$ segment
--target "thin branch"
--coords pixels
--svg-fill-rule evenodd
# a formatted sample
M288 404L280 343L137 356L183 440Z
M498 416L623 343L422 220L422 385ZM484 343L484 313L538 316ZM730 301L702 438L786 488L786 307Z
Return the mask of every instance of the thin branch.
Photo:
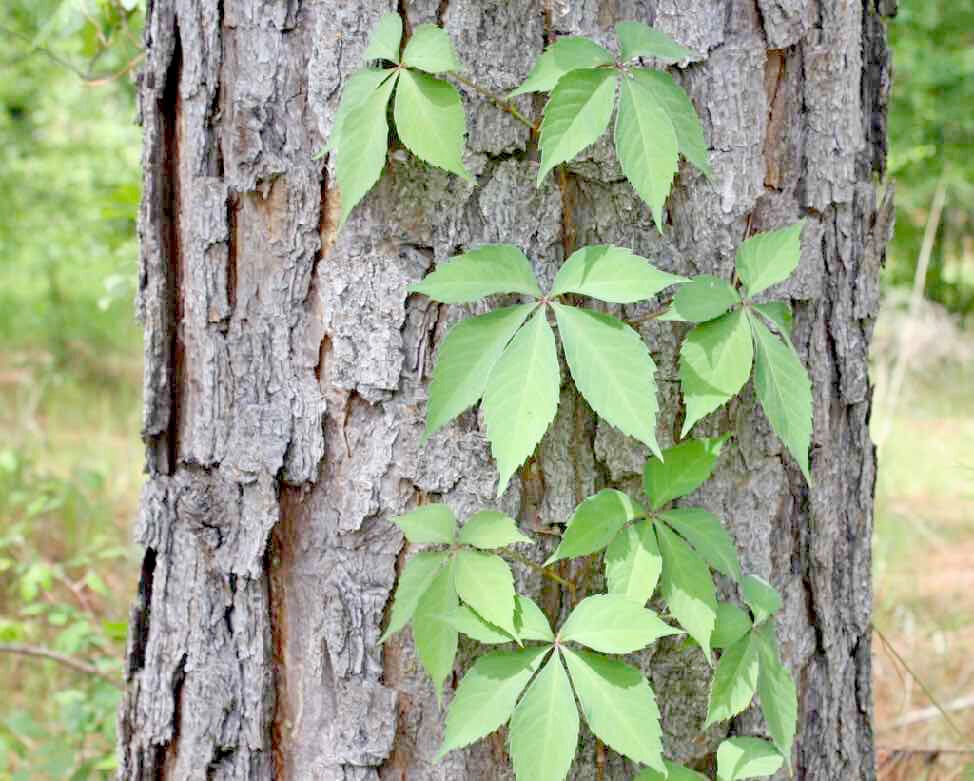
M872 628L874 632L880 639L886 649L917 684L934 707L947 723L963 742L967 742L968 738L951 717L932 692L892 645L881 630L873 624Z
M0 644L0 653L7 653L51 660L69 668L77 672L98 677L119 689L124 688L118 680L94 666L86 662L41 646L18 644Z
M531 568L537 571L544 576L558 583L569 590L570 594L574 597L576 586L574 582L566 579L552 572L547 568L525 557L509 548L505 548L502 552L514 560Z
M508 113L516 119L524 124L533 131L538 131L538 124L525 117L513 104L501 97L480 86L468 79L456 73L451 73L450 75L460 83L490 100L500 109Z
M30 37L4 25L0 25L0 32L26 43L29 47L25 57L39 54L46 57L57 65L68 70L88 85L100 86L124 75L132 70L144 56L144 52L140 53L119 71L96 74L91 71L105 49L100 50L89 63L85 72L50 49L43 47L34 46L33 41Z
M892 754L905 755L938 755L942 754L951 755L961 755L974 754L974 748L946 747L934 747L930 748L914 747L903 747L877 746L878 751L888 752Z
M878 726L879 731L892 730L935 719L939 716L940 712L937 707L928 707L908 712L899 717L888 724ZM974 693L955 699L943 705L943 711L951 713L974 709Z

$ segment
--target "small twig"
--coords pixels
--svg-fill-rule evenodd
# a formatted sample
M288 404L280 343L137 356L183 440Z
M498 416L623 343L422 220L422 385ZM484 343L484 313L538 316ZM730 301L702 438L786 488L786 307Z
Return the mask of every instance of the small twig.
M878 729L881 731L892 730L935 719L940 713L937 707L929 707L908 712L886 725L879 725ZM974 708L974 693L951 701L943 705L943 711L950 713L962 711Z
M490 100L500 109L508 113L534 131L538 131L538 124L525 117L513 104L501 97L480 86L468 79L456 73L449 74L460 83Z
M671 302L667 302L662 308L643 315L628 319L625 322L630 325L636 325L645 322L655 320L669 312L671 307Z
M18 644L0 644L0 653L8 653L47 659L57 662L62 665L81 673L98 677L119 689L123 689L121 683L111 676L86 662L41 646Z
M966 742L968 738L950 716L948 712L939 702L932 692L913 670L901 655L895 649L880 629L873 624L872 628L890 654L917 684L933 706L962 741Z
M923 748L919 747L901 747L877 746L878 751L888 752L892 754L905 755L937 755L941 754L958 755L974 754L974 748L944 747Z
M537 563L506 547L502 552L506 554L512 559L537 571L541 574L568 589L573 598L574 596L576 587L575 583L560 576L552 572L548 569Z

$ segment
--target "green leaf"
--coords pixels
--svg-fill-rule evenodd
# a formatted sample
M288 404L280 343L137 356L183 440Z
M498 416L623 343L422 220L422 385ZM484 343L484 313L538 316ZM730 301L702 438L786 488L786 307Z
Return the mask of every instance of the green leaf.
M423 441L458 415L476 403L484 393L490 373L510 341L536 305L526 304L494 310L479 316L462 320L450 330L439 349L429 389L426 426Z
M595 552L607 546L626 523L641 515L645 515L645 511L625 494L613 489L604 489L579 504L568 523L560 544L543 566L547 566L561 559L581 557Z
M610 69L582 69L570 71L559 80L545 106L539 141L542 155L541 165L537 181L539 186L547 173L557 164L573 159L581 150L595 142L608 126L612 113L617 79L615 71Z
M436 25L427 23L416 26L403 52L403 65L413 68L417 68L434 74L447 71L459 71L461 67L447 32Z
M707 565L683 540L664 525L654 524L663 560L662 583L662 593L671 613L678 622L701 647L709 661L711 656L710 643L716 619L717 608L715 590Z
M638 670L619 661L583 651L577 652L561 647L564 657L587 724L593 733L611 748L635 761L665 771L662 754L660 715L652 689L643 674Z
M712 568L738 581L743 577L734 542L717 517L703 508L677 508L664 513L659 516L673 529L688 541Z
M454 584L454 562L451 562L441 570L420 600L413 616L412 628L415 645L420 662L432 680L438 701L442 701L442 684L452 672L458 645L458 634L448 618L458 606L458 599Z
M760 667L757 686L762 712L775 745L783 756L786 762L790 767L790 756L796 730L798 709L797 694L795 683L786 667L781 663L774 627L771 622L766 622L756 632L759 650Z
M343 124L356 128L356 132L342 135L336 158L336 173L341 199L341 214L340 225L344 224L352 210L378 181L385 163L388 139L387 105L393 89L399 78L397 74L386 80L366 99L348 112Z
M782 600L780 594L765 579L752 574L743 577L741 581L741 590L744 601L750 606L755 618L755 623L760 624L767 618L779 611L782 606Z
M800 259L800 238L804 223L804 219L792 225L774 231L758 234L744 241L738 249L736 257L736 269L750 296L754 296L771 286L786 279L796 268Z
M665 62L674 62L697 58L697 53L679 44L668 35L645 24L633 21L624 21L616 24L615 28L620 47L622 60L627 61L639 57L652 57Z
M627 527L617 534L608 548L604 557L608 593L622 594L641 606L645 605L655 591L662 569L662 561L651 521L645 520Z
M460 543L483 549L494 549L517 543L533 543L532 539L520 532L514 519L501 512L485 510L476 513L468 519L460 530L459 539Z
M758 675L758 650L752 634L749 633L724 650L719 660L713 679L710 694L707 720L704 725L704 729L717 722L727 720L746 709L750 704L756 691Z
M723 649L729 646L751 631L752 625L750 618L747 613L735 604L727 602L719 602L718 604L715 628L710 642L714 648Z
M554 335L546 320L544 308L540 308L516 335L491 372L482 406L493 456L499 470L498 497L504 492L513 473L531 454L554 418L558 404L560 375Z
M462 548L457 555L455 576L456 588L460 598L486 620L512 635L516 634L514 615L516 606L513 576L507 563L497 555Z
M774 431L794 457L807 480L810 480L809 463L809 451L812 427L812 396L810 380L798 356L792 347L773 335L764 324L754 317L749 317L754 337L755 365L754 388L763 410Z
M656 367L645 344L637 332L619 320L599 312L552 303L568 365L577 388L599 416L624 433L643 442L656 454L660 454L655 431L657 408L655 375Z
M717 751L718 781L734 781L772 775L780 769L784 760L771 744L761 739L746 737L735 737L722 741Z
M553 653L529 687L516 708L510 723L510 754L518 781L564 781L571 766L577 747L579 728L579 720L571 685L557 653Z
M412 293L421 293L440 303L468 303L491 295L505 293L519 293L538 298L542 296L529 261L518 247L506 244L489 244L466 252L441 265L422 280L409 286L408 291Z
M621 594L600 594L587 597L578 604L566 620L559 633L560 642L575 642L604 653L630 653L643 649L661 637L679 634L679 630L663 622L656 614Z
M344 83L340 105L335 117L328 143L322 153L341 147L344 124L349 113L368 99L383 82L391 75L395 73L394 69L374 69L366 68L353 73Z
M615 134L616 153L623 172L641 198L649 206L658 230L663 233L663 206L668 195L678 166L678 139L669 116L650 91L633 78L628 76L623 78L618 112L616 117Z
M434 580L448 558L448 553L425 551L416 554L407 561L399 577L388 627L378 642L383 643L390 636L401 630L412 617L420 600Z
M774 301L769 303L759 304L751 304L752 308L757 311L774 325L785 339L790 339L793 322L793 316L791 307L788 303L781 301Z
M685 436L695 423L722 405L739 392L750 375L754 350L746 319L739 309L712 321L696 326L685 338L680 350L680 377L686 408L686 415L681 436Z
M707 777L699 773L667 760L663 760L667 773L666 775L652 768L645 768L631 781L708 781Z
M515 638L487 621L474 610L467 605L461 605L455 610L443 618L459 632L483 644L499 644L515 642Z
M402 34L402 19L397 12L388 12L382 16L370 36L368 45L364 54L364 60L384 60L399 63L399 53Z
M637 82L651 93L668 116L676 134L679 151L684 157L708 177L713 176L709 158L709 151L700 119L688 95L666 71L647 69L634 69L632 73Z
M551 92L563 75L573 70L593 68L602 65L610 65L614 62L611 53L585 37L565 37L559 39L538 57L527 79L519 87L509 94L507 98L512 98L520 94L531 92Z
M661 319L667 321L692 322L705 322L718 317L741 301L739 294L731 285L721 278L710 275L701 275L692 279L686 284L677 289L671 308Z
M465 129L465 119L460 96L455 87L447 82L417 71L401 70L394 108L394 116L399 136L405 146L422 160L456 174L469 182L473 178L464 166L462 159Z
M632 253L629 249L608 245L595 245L582 248L571 255L560 268L555 278L550 295L551 298L568 293L573 293L615 303L631 303L648 299L666 287L686 281L684 277L663 272L651 265L649 261Z
M436 758L437 762L450 751L470 744L488 735L507 721L514 711L517 699L551 647L521 648L512 652L495 652L479 657L461 681L447 713L443 742Z
M554 636L547 618L535 602L526 596L517 595L517 611L515 615L515 623L519 636L523 640L532 640L546 642L554 642Z
M421 506L410 512L392 519L393 523L397 524L411 543L420 544L452 544L456 534L456 520L452 511L446 504L435 503Z
M727 436L716 438L700 438L688 440L664 451L664 461L654 458L647 459L644 469L643 487L652 504L654 511L676 498L688 495L705 482L712 474L722 448Z

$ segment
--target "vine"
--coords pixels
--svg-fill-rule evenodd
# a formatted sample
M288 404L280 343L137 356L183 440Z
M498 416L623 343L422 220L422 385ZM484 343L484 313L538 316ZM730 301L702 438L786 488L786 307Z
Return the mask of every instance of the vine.
M732 281L709 275L687 278L661 271L623 246L585 246L569 255L544 293L522 249L506 244L483 245L458 255L408 289L444 304L463 304L497 295L518 296L520 301L461 321L450 330L440 348L430 384L424 440L479 401L499 475L498 498L544 436L557 412L561 381L558 342L578 392L603 420L651 450L643 474L645 505L619 490L604 489L578 503L553 554L541 565L516 549L533 543L504 512L480 510L460 525L449 506L431 503L394 519L409 543L426 547L408 559L399 579L384 640L410 625L418 655L441 703L443 683L453 670L461 633L484 645L503 647L478 657L461 681L448 707L438 759L507 725L511 760L519 781L563 781L574 762L582 716L597 742L597 768L604 769L604 745L643 766L637 781L691 781L706 777L664 758L659 708L644 672L615 657L640 652L666 636L686 635L713 667L705 728L746 711L757 694L770 740L744 735L724 739L716 751L718 781L769 776L790 762L797 721L797 691L780 655L772 617L783 607L781 597L767 581L742 571L734 542L716 515L684 501L711 476L728 437L687 439L662 451L655 438L657 412L655 363L633 324L577 303L579 298L626 305L674 291L662 307L641 319L693 323L680 348L679 373L686 414L681 435L741 392L750 377L765 416L808 480L812 418L811 383L790 340L792 314L787 302L754 299L790 276L800 261L801 222L747 239L738 249ZM484 97L538 133L541 158L537 183L601 137L615 114L614 145L622 171L663 231L663 209L681 156L711 177L704 131L688 96L666 71L644 67L643 58L673 64L698 57L659 31L634 21L616 24L618 55L583 37L559 38L540 55L525 83L503 98L463 77L449 36L435 25L419 25L403 47L401 18L392 12L380 19L364 56L387 67L365 67L347 79L329 144L321 154L334 153L344 221L381 176L389 143L389 104L400 142L418 158L470 180L462 159L465 122L460 93L441 73ZM571 613L556 631L532 599L517 593L510 561L533 568L571 594ZM600 554L606 592L575 600L578 584L551 569L554 563ZM510 100L527 92L549 92L540 123L525 117ZM736 586L738 601L718 601L714 572Z

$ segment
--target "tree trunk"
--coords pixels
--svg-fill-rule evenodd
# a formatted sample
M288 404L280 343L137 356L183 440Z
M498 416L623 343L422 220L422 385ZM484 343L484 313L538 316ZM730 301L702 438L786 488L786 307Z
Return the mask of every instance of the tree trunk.
M407 547L390 518L430 497L450 503L461 517L493 503L496 475L477 412L469 412L420 448L427 384L437 343L464 311L406 294L406 286L459 250L489 241L519 244L549 280L572 247L598 243L624 244L670 272L731 274L735 249L746 235L807 217L800 269L782 288L796 308L794 340L815 385L811 489L769 428L750 390L696 427L699 434L734 432L716 475L693 499L722 515L735 536L745 569L767 577L786 597L777 632L800 689L797 779L873 779L870 666L870 546L875 463L869 436L868 346L878 305L878 273L891 223L891 203L877 204L875 176L883 174L889 65L881 14L894 11L885 0L781 0L402 0L408 28L432 20L448 29L469 76L496 93L519 84L548 40L571 33L609 43L617 19L648 21L705 56L676 75L688 90L705 124L715 176L709 181L684 164L670 199L664 238L619 171L605 139L536 190L537 150L525 127L476 95L465 96L473 186L394 150L382 179L339 234L332 163L312 161L331 127L344 78L359 66L369 30L393 4L386 0L150 0L140 104L145 133L140 310L145 326L145 435L148 477L136 536L147 552L131 624L126 697L120 712L120 779L511 779L502 734L433 765L444 716L417 662L408 631L381 648L376 644ZM603 485L636 488L646 449L600 423L566 382L556 423L500 504L540 540L536 556L543 559L576 503ZM707 770L727 724L702 732L709 672L700 653L663 641L642 659L661 702L668 755ZM641 328L659 367L661 445L671 444L681 416L675 361L681 326L647 321ZM565 615L560 596L526 569L518 582L551 613ZM585 738L572 778L595 779L593 742ZM609 751L603 776L610 781L631 778L632 768ZM734 732L761 734L763 726L754 708L730 725ZM524 96L518 106L538 116L542 99ZM622 308L631 319L654 309L653 302ZM471 650L463 645L454 684Z

